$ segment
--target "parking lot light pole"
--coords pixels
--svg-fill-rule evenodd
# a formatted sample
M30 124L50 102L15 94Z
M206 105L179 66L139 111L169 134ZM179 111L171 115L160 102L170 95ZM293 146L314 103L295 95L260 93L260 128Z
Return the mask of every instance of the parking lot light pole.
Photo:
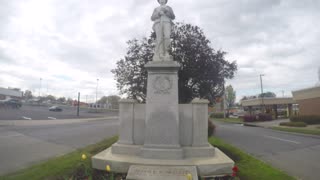
M264 102L263 89L262 76L264 76L264 74L260 74L260 78L261 90L261 98L262 102L261 107L261 111L265 112L264 111Z

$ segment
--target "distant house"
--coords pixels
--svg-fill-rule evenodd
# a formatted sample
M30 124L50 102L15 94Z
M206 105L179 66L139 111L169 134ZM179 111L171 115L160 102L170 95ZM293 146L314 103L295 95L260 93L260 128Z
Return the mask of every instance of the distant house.
M294 91L292 91L293 97L293 98L299 105L299 114L302 115L320 115L320 86L316 86L318 87L314 87L300 90Z
M11 99L9 98L17 99L21 99L23 95L23 92L19 89L13 88L15 89L11 88L1 88L0 86L0 100Z

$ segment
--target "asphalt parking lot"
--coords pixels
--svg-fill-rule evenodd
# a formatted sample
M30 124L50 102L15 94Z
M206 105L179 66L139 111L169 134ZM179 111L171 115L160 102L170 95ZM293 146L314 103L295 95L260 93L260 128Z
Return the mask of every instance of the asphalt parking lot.
M55 112L49 111L49 107L43 106L42 106L23 105L20 109L6 108L0 108L0 120L44 120L65 119L86 118L94 118L108 116L117 116L119 112L115 111L110 111L98 113L90 113L89 114L88 109L80 109L79 116L77 116L77 107L63 106L63 111L61 112Z

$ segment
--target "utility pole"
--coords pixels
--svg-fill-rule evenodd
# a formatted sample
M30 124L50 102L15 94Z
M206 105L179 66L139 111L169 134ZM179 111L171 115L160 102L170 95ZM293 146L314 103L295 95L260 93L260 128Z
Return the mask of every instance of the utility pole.
M77 116L79 116L80 100L80 92L78 92L78 96L77 109Z
M224 118L226 118L225 108L226 104L226 99L225 86L225 81L223 84L223 110Z
M264 74L260 74L260 78L261 90L261 98L262 102L261 107L261 112L262 110L264 114L264 101L263 88L262 80L262 76L264 76Z

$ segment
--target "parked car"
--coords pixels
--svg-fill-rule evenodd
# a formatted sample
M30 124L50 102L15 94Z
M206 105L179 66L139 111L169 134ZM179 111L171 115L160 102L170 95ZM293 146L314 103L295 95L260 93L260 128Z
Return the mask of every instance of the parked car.
M16 99L9 99L1 101L1 105L5 107L17 108L17 109L21 107L22 106L22 102L20 100Z
M49 108L49 111L61 112L63 109L61 107L57 106L53 106Z

